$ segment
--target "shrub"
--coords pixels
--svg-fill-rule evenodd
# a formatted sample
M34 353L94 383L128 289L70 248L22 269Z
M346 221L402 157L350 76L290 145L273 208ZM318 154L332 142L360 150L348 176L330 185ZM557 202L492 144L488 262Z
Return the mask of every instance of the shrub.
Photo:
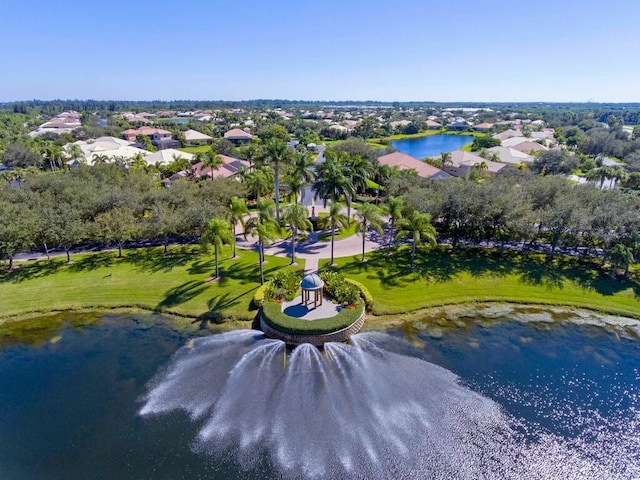
M368 288L361 283L351 279L347 278L344 280L348 283L353 285L358 288L368 310L370 310L373 306L373 297Z
M319 275L325 283L325 290L328 296L338 303L345 303L351 305L356 304L360 298L360 289L355 285L347 281L343 275L338 272L329 271L327 272L323 272Z
M268 299L274 299L283 300L281 299L291 300L295 297L299 287L300 276L297 272L290 270L279 270L273 275L265 292L265 297Z
M311 321L302 320L297 318L286 315L281 309L281 305L270 301L265 301L262 312L263 320L272 327L282 332L300 335L318 335L330 333L338 331L348 327L358 320L363 313L364 305L362 302L357 303L356 308L343 308L336 316L328 318Z
M265 299L266 295L271 283L270 282L266 282L258 288L255 293L253 297L252 302L253 306L257 308L261 308L264 304Z

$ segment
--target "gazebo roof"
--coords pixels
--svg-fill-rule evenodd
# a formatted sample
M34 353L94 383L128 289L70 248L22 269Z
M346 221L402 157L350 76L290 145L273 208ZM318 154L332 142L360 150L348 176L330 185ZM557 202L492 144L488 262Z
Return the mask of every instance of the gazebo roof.
M301 288L304 290L317 290L323 287L324 283L322 279L315 273L311 273L306 275L305 275L300 283Z

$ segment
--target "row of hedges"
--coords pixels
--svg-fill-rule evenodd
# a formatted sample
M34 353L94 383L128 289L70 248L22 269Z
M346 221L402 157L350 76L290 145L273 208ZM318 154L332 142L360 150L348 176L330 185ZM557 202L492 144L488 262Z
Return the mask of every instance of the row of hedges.
M364 309L364 303L360 302L353 308L343 308L336 316L328 318L310 321L304 320L289 316L282 312L282 307L280 303L269 301L265 301L262 310L262 314L266 323L275 329L285 333L297 335L320 335L335 332L347 328L357 321L363 313Z
M373 307L373 303L374 303L372 294L370 292L367 287L366 287L361 283L355 280L349 278L345 278L346 282L353 285L358 288L363 299L365 303L367 310L370 311Z

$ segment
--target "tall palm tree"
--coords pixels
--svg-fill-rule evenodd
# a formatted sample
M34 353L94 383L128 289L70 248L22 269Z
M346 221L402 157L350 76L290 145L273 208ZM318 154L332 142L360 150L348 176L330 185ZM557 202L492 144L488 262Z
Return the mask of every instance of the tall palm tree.
M273 200L263 200L258 202L258 215L249 219L246 226L247 232L255 233L258 238L259 261L260 275L260 282L264 285L264 246L269 242L278 238L278 225L276 224L273 211L275 206Z
M432 224L430 215L426 213L422 214L414 210L404 218L399 221L397 225L398 229L396 236L398 238L406 237L410 235L413 240L410 266L413 268L415 258L416 246L424 240L432 246L436 246L436 231Z
M245 183L249 192L253 198L258 199L270 194L272 192L274 175L272 168L268 166L262 166L264 167L255 168L245 176Z
M219 155L212 151L204 156L203 161L202 159L203 166L209 168L210 175L213 182L214 176L213 171L216 170L216 171L225 163Z
M383 207L384 212L389 215L391 231L390 234L390 238L388 246L388 251L390 251L394 243L395 243L396 227L398 220L402 219L405 206L403 197L396 197L391 196L387 200Z
M290 147L282 141L276 138L269 138L265 145L265 155L264 159L266 163L272 167L274 172L275 189L276 221L280 224L280 207L279 186L280 188L279 177L281 168L289 162L292 152Z
M229 223L225 220L214 218L209 223L202 237L202 241L203 247L207 248L210 244L214 246L215 256L215 279L220 279L218 257L219 251L223 246L231 244L232 240L232 234Z
M334 252L335 230L346 225L349 223L347 217L341 213L342 207L339 203L332 201L329 205L329 210L328 215L324 217L320 217L318 222L321 228L331 228L331 255L330 266L334 266Z
M295 152L289 173L289 186L295 196L295 200L297 203L299 194L303 187L313 180L314 176L314 160L306 150L300 150Z
M244 215L248 214L249 211L244 198L233 196L230 201L228 217L232 228L233 236L233 259L237 258L236 251L236 227L237 223L240 223L244 230L245 224ZM246 238L246 231L245 236Z
M347 201L348 215L350 212L350 201L355 192L353 185L347 176L342 164L334 154L328 153L325 162L317 168L316 179L313 184L312 190L323 199L326 207L327 200L338 201L340 197L344 195Z
M295 249L296 237L300 231L305 232L313 230L313 226L309 220L307 210L304 205L295 203L289 205L284 209L282 218L285 223L288 224L291 231L291 264L295 264Z
M379 209L374 205L370 203L366 203L357 208L356 219L358 222L358 230L362 237L362 256L361 261L365 261L365 252L366 234L371 227L381 235L383 231L382 222Z
M367 187L367 180L372 177L374 172L373 164L369 161L359 156L345 156L340 160L344 167L345 174L352 188L345 192L345 194L347 201L347 218L351 219L351 202L354 195L359 191L364 191Z

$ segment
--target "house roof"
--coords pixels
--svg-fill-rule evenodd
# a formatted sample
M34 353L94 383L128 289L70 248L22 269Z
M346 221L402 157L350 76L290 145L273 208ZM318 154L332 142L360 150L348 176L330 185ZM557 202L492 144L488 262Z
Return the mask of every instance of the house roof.
M500 161L508 164L517 165L523 162L526 163L533 163L534 158L532 156L509 147L496 146L491 148L487 149L488 152L497 152L500 157Z
M487 160L478 155L460 150L451 152L451 164L455 167L461 167L463 166L471 168L483 162L488 166L487 170L490 172L496 173L506 167L506 164Z
M190 129L186 131L185 130L184 135L187 141L203 141L210 140L213 138L210 136L194 130Z
M547 147L536 142L530 141L525 141L527 142L522 142L515 145L512 148L519 151L528 153L533 152L543 151L547 151L548 149Z
M378 161L383 164L393 167L397 167L401 170L415 170L418 175L424 178L445 178L450 176L450 175L434 166L428 164L401 152L395 152L379 157Z
M220 178L226 178L235 175L241 167L247 168L251 165L247 161L224 155L218 155L218 157L225 163L216 170L205 166L203 162L199 162L191 166L190 169L181 171L171 176L170 179L172 181L177 179L186 177L191 175L195 178L207 177Z
M510 129L503 132L493 135L493 138L495 138L502 141L512 137L521 137L522 133L521 132L517 130Z
M157 163L164 165L174 162L176 160L183 158L190 161L194 159L195 155L193 154L174 149L163 149L165 150L160 150L147 156L145 159L148 163L154 165Z
M253 137L250 133L246 132L243 130L236 128L235 128L228 131L224 134L224 138L229 139L252 139Z
M128 141L113 137L100 137L96 139L85 141L78 141L73 143L79 146L88 164L94 164L94 157L103 155L112 159L116 157L132 158L139 154L146 157L150 152L133 146ZM64 146L66 150L71 143Z

